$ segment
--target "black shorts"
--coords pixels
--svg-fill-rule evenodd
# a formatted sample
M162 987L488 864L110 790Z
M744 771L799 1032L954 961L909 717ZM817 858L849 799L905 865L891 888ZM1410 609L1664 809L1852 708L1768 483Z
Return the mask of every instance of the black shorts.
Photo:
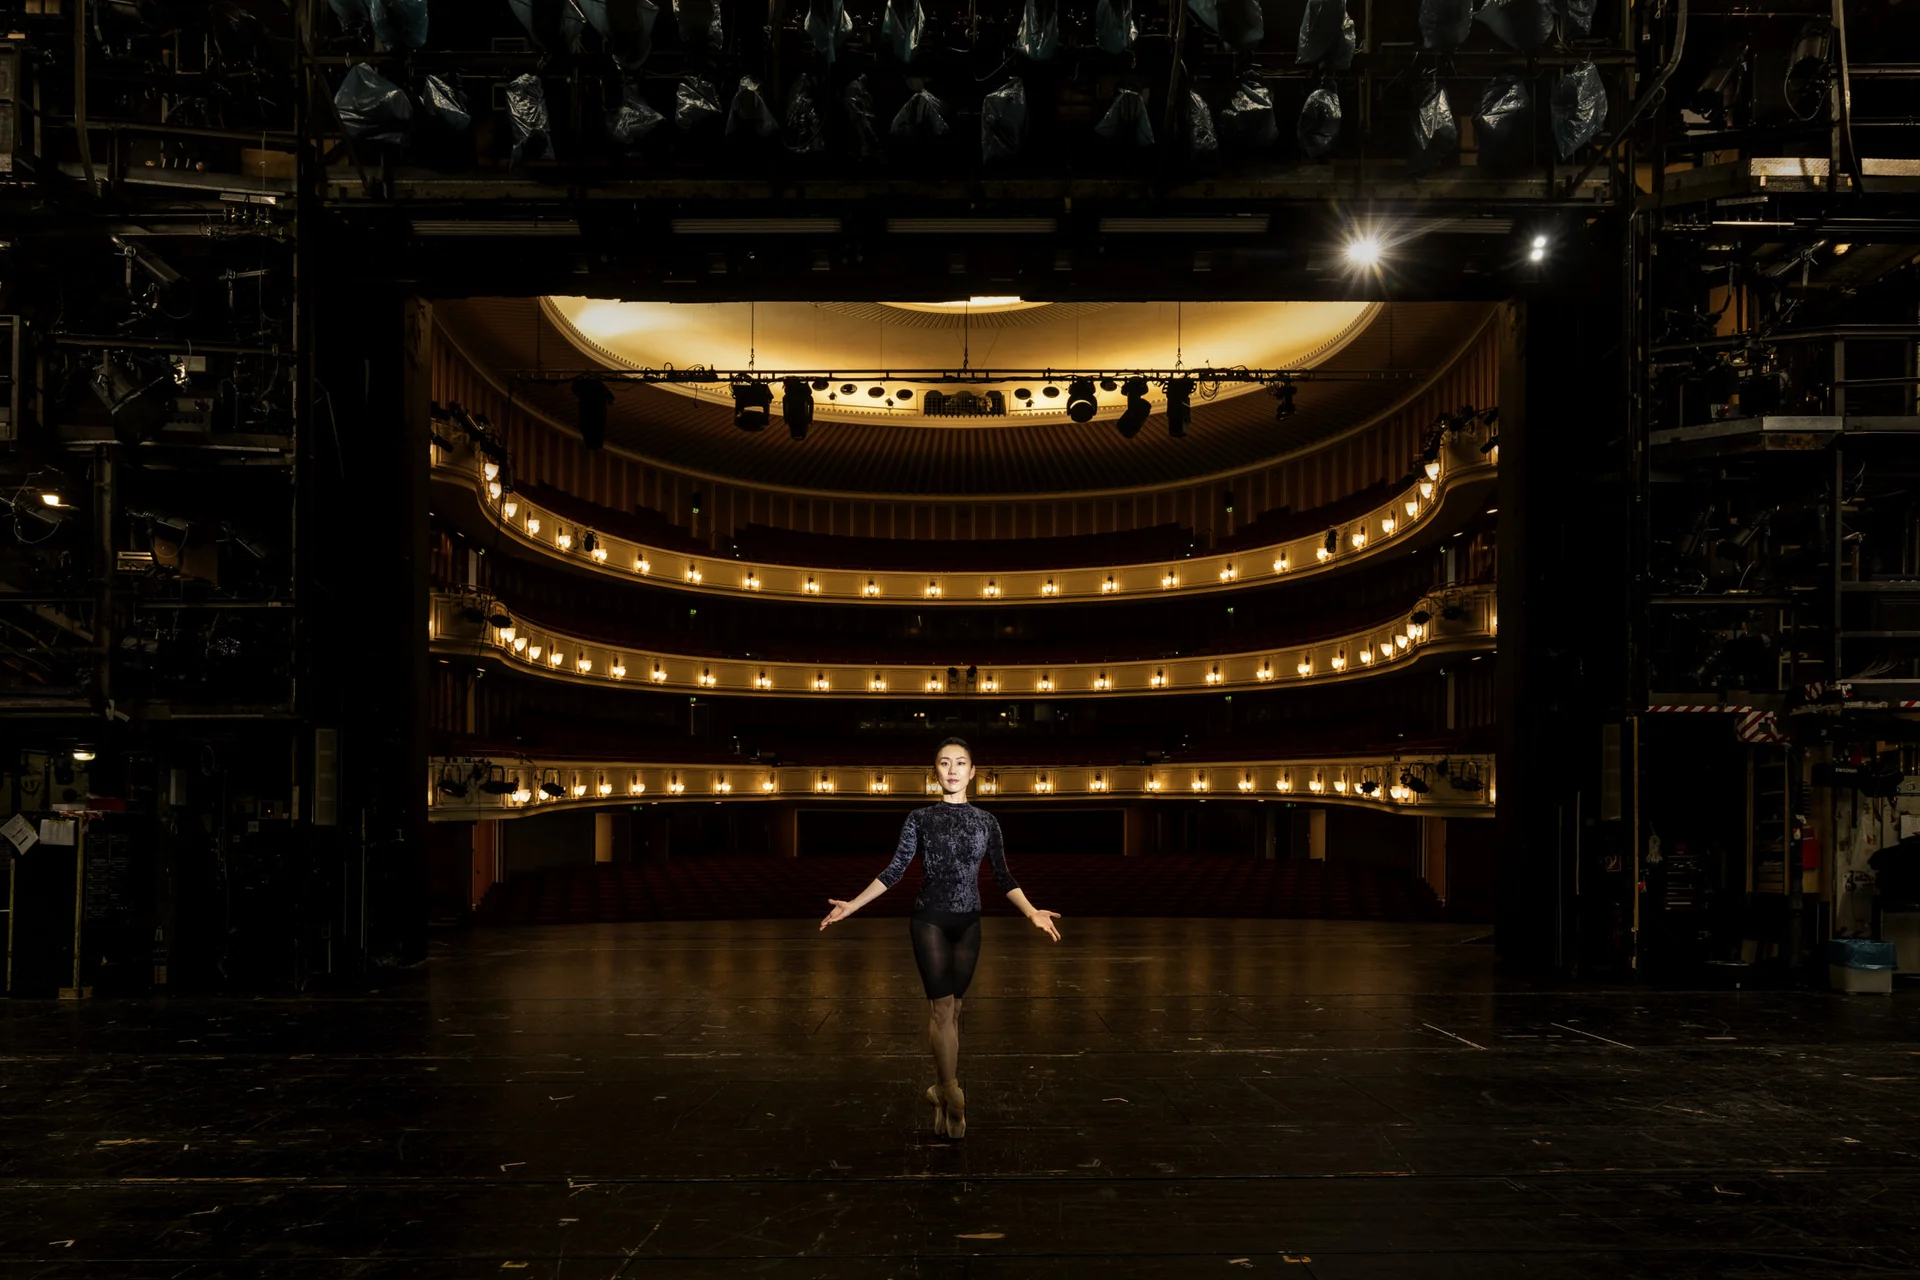
M958 913L916 906L909 920L909 931L925 994L930 999L965 996L977 962L980 943L979 910Z

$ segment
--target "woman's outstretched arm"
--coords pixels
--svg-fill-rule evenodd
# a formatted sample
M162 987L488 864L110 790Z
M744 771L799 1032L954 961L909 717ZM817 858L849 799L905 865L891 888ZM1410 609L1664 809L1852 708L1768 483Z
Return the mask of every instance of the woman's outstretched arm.
M1058 913L1037 908L1032 905L1022 889L1016 888L1006 894L1008 901L1012 902L1035 926L1048 932L1055 942L1059 941L1061 937L1051 921L1063 917Z
M886 891L888 886L879 879L875 879L853 900L847 901L828 899L832 909L821 922L819 927L822 931L829 924L843 920Z

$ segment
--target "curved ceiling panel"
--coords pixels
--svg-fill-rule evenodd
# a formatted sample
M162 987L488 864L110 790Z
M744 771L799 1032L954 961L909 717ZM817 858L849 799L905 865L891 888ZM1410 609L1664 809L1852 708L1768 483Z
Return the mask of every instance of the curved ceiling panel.
M1159 414L1132 440L1121 438L1110 422L1043 420L1017 425L944 429L891 422L819 422L806 440L794 441L778 427L750 434L733 427L731 400L695 399L657 386L617 384L608 414L608 448L685 472L786 489L896 495L1020 495L1155 488L1250 467L1333 440L1399 406L1450 365L1479 334L1492 313L1485 303L1386 304L1316 368L1326 374L1386 371L1386 377L1306 382L1298 388L1295 414L1278 422L1271 398L1250 394L1195 403L1190 436L1171 440ZM436 303L436 323L461 353L517 402L568 428L575 421L576 401L564 381L532 381L589 364L546 314L539 299L491 298Z

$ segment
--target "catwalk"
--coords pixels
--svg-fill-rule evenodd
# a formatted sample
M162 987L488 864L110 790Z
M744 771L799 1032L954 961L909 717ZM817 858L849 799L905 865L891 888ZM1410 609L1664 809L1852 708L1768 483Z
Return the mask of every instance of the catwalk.
M957 1143L931 1133L926 1011L902 919L856 917L822 934L811 921L682 922L444 932L429 963L362 995L0 1004L5 1050L0 1275L47 1277L686 1277L1161 1277L1250 1273L1320 1278L1914 1274L1920 1063L1916 997L1543 989L1499 979L1475 927L1314 921L1074 919L1058 946L1020 919L990 916L961 1031L969 1132Z

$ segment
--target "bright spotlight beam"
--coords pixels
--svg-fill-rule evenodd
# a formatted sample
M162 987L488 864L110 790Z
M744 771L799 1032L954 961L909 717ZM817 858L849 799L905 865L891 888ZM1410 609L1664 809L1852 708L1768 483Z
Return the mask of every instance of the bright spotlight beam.
M1345 256L1350 267L1366 270L1378 267L1382 261L1383 247L1378 236L1370 233L1355 236L1348 241L1345 248Z

